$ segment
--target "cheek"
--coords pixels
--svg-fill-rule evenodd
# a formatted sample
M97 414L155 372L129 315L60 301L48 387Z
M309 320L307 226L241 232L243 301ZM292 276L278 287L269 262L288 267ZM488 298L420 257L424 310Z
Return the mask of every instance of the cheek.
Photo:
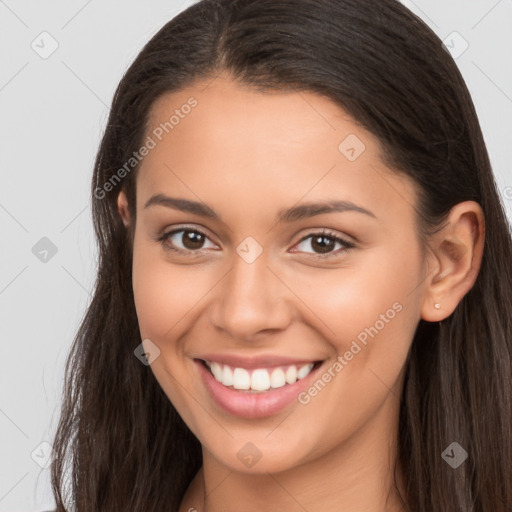
M303 272L293 277L294 289L298 296L303 298L316 318L315 325L324 325L322 331L325 336L340 353L350 348L350 341L359 338L364 343L365 337L369 338L375 330L371 328L375 325L380 334L386 331L395 331L399 326L408 330L413 322L404 318L411 315L416 319L415 309L418 305L418 295L420 291L421 273L419 252L413 247L404 248L398 244L387 244L364 253L354 254L353 259L347 258L346 266L326 271Z
M412 248L399 250L400 244L390 245L368 252L366 257L355 266L333 271L315 279L315 283L305 276L296 282L308 299L308 306L316 315L315 325L320 326L326 340L333 349L332 363L319 378L323 380L303 398L303 402L311 403L316 412L311 418L325 411L340 421L347 421L346 410L351 411L353 421L361 421L381 404L391 388L398 380L406 359L419 317L420 276L421 272L419 252ZM323 388L328 388L332 391L323 392ZM340 409L339 404L344 404L346 408Z
M194 308L206 294L213 285L208 278L207 270L203 271L192 265L175 266L165 259L165 254L157 243L154 248L149 244L136 243L134 248L132 277L134 297L140 330L143 337L162 341L176 336L174 329L187 315L192 314Z
M335 404L343 403L352 411L359 411L359 420L365 416L363 410L370 411L382 403L391 388L398 380L409 350L419 318L421 267L419 252L410 247L406 250L398 244L370 252L366 260L355 268L341 270L339 282L334 278L325 279L325 285L309 286L310 305L330 330L324 330L326 338L336 351L338 364L331 368L331 374L325 375L325 379L335 392L322 394L322 399L315 399L318 407L330 411L342 421L344 412ZM318 388L323 389L321 383Z

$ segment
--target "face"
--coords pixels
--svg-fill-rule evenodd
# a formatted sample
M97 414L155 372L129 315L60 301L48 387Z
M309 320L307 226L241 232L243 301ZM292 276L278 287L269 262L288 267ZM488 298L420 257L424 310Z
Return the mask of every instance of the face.
M148 147L137 176L137 195L133 261L133 287L141 337L152 361L151 370L180 415L201 442L209 458L236 471L260 473L293 469L350 445L364 432L380 432L396 422L404 364L420 315L425 271L415 223L416 194L412 183L384 166L379 156L379 142L329 99L312 93L254 92L223 76L162 97L153 105L146 140Z

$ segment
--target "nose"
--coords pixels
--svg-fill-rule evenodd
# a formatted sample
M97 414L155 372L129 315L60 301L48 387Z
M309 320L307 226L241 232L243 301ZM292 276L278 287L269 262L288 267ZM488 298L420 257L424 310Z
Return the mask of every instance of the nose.
M291 311L290 291L274 270L270 270L264 253L252 263L248 263L235 253L233 260L233 266L217 288L217 293L210 307L210 321L215 328L236 340L247 341L253 341L261 334L284 329L290 324L292 316Z

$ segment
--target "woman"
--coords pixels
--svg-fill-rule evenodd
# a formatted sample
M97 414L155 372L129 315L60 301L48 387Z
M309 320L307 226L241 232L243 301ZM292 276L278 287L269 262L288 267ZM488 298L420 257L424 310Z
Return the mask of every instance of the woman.
M396 0L203 0L181 13L158 32L137 57L118 87L96 162L92 187L93 212L100 259L94 296L76 338L67 367L65 398L54 447L58 454L51 469L58 510L133 511L306 510L385 511L512 511L511 237L471 98L457 67L434 33Z

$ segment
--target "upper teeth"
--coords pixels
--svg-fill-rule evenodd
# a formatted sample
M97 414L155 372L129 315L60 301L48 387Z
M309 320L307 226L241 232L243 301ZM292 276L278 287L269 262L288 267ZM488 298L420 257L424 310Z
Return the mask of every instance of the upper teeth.
M252 370L251 374L248 370L241 368L235 368L228 365L215 362L206 361L215 379L219 382L226 386L232 386L236 389L243 390L267 391L271 388L278 388L288 384L292 384L308 375L312 369L315 363L309 363L299 367L295 365L270 369L261 368Z

